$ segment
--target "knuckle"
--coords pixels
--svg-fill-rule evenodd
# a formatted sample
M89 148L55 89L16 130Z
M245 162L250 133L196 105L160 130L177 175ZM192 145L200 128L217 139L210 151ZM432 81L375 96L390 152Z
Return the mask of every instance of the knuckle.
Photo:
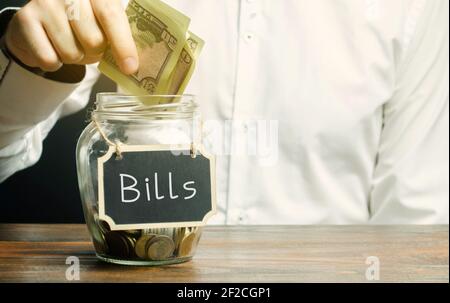
M37 58L38 64L40 68L46 71L54 71L58 69L61 65L61 62L56 57L44 54L40 54Z
M12 19L12 20L11 24L15 24L22 25L22 26L27 24L32 20L33 16L31 11L32 10L27 7L24 7L17 12Z
M104 21L109 21L109 20L113 21L116 20L121 17L122 14L124 13L118 5L116 5L112 4L115 2L109 3L104 2L106 3L102 5L101 4L99 8L98 9L97 13L100 19Z
M63 62L66 63L74 63L78 62L82 60L84 56L84 53L77 49L65 49L67 50L63 50L60 52L60 56Z
M41 7L46 8L48 8L50 6L55 5L55 3L50 3L53 1L51 0L34 0L35 3Z
M99 53L103 51L106 46L106 42L105 38L101 35L90 35L84 39L84 43L86 50L90 52L91 53Z

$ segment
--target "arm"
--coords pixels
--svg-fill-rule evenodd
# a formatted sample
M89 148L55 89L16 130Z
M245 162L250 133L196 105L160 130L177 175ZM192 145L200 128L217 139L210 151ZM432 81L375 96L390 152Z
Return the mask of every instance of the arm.
M81 80L86 77L85 66L65 66L57 72L44 75L42 71L34 70L13 59L11 54L5 48L3 36L9 22L19 8L8 8L0 11L0 40L2 44L0 51L0 175L0 183L17 171L32 165L39 159L42 149L42 141L63 111L61 104L72 103L76 97L78 103L86 101L91 85L96 77L94 72L89 72L91 81L85 81L84 87L80 87ZM35 106L38 101L40 106Z
M424 224L449 223L449 113L448 109L449 95L449 34L448 30L449 16L449 4L447 0L426 1L411 38L406 47L397 70L397 88L392 98L384 107L384 122L376 167L373 179L373 188L370 197L371 222L377 224Z
M15 172L33 164L39 159L42 149L42 141L56 122L60 116L74 112L84 107L88 100L90 90L98 75L95 68L89 64L98 62L102 56L106 45L110 44L115 58L124 73L133 73L139 66L130 64L130 60L137 62L137 53L131 33L126 15L119 0L83 0L72 2L76 7L67 8L64 1L56 0L32 0L14 14L10 10L4 11L9 17L6 33L2 37L3 45L0 56L0 183Z
M43 146L42 142L59 118L64 115L69 114L81 109L87 104L91 88L99 76L95 66L87 66L85 75L80 83L66 83L48 79L30 72L14 62L11 62L0 86L0 141L0 183L16 172L35 164L40 158ZM40 106L36 107L37 102Z

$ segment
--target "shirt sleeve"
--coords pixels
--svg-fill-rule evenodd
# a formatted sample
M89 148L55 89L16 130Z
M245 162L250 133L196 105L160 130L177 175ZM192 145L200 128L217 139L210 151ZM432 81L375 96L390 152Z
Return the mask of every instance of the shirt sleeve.
M36 163L42 154L42 142L60 117L77 111L83 108L88 102L91 89L98 77L98 72L94 66L88 66L82 81L77 83L68 83L47 79L28 70L11 60L0 84L0 183L16 172Z
M415 1L412 12L418 16L417 20L411 19L405 30L405 36L402 42L404 49L397 71L396 89L390 101L386 103L383 110L384 122L370 197L371 222L375 224L448 224L449 220L449 61L449 0Z

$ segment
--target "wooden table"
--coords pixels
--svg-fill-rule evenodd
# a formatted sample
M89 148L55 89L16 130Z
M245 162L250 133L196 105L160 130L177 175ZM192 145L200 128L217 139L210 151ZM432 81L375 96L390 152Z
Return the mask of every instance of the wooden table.
M449 240L448 225L422 226L208 226L204 233L196 257L189 263L160 267L132 267L107 264L97 260L85 225L0 224L0 282L67 282L65 275L67 267L65 261L68 256L77 256L80 261L80 282L303 282L366 282L367 257L376 256L380 263L380 281L411 282L449 282Z

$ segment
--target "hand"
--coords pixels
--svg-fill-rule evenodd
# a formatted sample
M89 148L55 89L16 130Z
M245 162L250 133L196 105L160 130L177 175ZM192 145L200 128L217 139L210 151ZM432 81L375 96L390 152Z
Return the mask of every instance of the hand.
M107 45L110 44L114 57L120 68L126 74L132 74L138 70L138 55L126 14L119 0L74 0L70 1L60 0L32 0L15 14L8 26L5 38L7 49L23 63L31 67L38 67L45 71L56 71L64 64L76 64L83 65L98 62L101 58Z

